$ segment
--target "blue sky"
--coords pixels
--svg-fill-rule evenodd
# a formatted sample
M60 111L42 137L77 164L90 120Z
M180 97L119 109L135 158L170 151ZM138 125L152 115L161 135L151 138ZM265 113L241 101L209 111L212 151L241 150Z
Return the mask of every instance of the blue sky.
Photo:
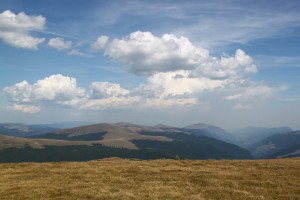
M233 129L249 125L273 127L287 125L295 129L300 129L300 5L299 1L146 1L115 1L77 0L51 1L29 0L3 0L0 4L0 122L48 123L66 121L114 122L123 121L150 125L161 123L178 126L201 122L218 125L228 129Z

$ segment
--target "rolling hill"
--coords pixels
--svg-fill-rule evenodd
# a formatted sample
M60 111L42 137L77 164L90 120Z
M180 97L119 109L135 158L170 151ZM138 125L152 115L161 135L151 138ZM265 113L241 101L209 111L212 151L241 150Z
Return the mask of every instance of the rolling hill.
M162 136L152 136L142 135L137 132L142 128L136 126L132 127L122 126L123 125L113 124L102 123L100 124L91 125L79 127L54 131L43 135L38 136L34 136L34 138L62 139L64 140L79 141L81 140L86 141L99 141L102 145L110 147L114 147L132 149L138 149L135 144L130 141L135 140L150 140L170 142L172 139Z

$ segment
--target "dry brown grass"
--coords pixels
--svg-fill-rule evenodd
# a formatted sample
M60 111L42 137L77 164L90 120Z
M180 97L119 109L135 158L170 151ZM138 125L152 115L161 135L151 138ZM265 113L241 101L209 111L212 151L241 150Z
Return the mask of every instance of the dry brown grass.
M145 161L129 160L113 158L98 161L82 162L36 163L0 164L0 199L95 199L188 199L188 200L199 199L300 199L300 159L287 159L252 161L217 161L213 160L203 161L173 160L159 160Z

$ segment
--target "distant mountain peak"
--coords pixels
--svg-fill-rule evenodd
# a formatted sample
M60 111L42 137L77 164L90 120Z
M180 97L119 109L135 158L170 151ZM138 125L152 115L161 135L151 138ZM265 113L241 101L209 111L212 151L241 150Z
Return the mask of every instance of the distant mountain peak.
M199 136L202 135L208 136L211 137L225 141L229 142L234 143L233 135L225 130L219 127L211 125L204 123L196 123L198 124L194 124L187 126L186 126L182 129L186 130L191 133Z
M152 127L159 128L176 128L173 126L166 125L164 124L158 124Z
M139 126L141 125L132 124L134 123L124 122L118 122L116 123L112 123L115 125L125 127Z
M216 127L205 123L196 123L198 124L194 124L186 126L183 128L190 129L206 129L210 127Z

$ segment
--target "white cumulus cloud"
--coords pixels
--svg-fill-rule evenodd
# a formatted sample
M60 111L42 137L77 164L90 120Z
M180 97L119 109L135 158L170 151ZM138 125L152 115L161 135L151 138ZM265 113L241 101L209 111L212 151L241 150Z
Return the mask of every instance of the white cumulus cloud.
M84 89L78 88L76 84L76 79L58 74L56 75L52 75L41 80L38 80L35 84L31 85L25 80L12 86L4 88L4 92L6 92L14 101L19 102L46 101L71 99L77 97L82 97L85 93Z
M72 42L70 41L64 41L64 39L59 37L55 37L57 38L52 38L48 41L48 45L51 47L55 48L59 50L67 49L71 49L72 47Z
M223 80L215 80L204 77L200 77L191 78L190 75L191 72L186 70L179 70L172 72L162 72L154 74L148 78L148 83L139 87L140 92L144 93L145 92L152 93L156 96L163 98L170 97L187 95L191 95L205 91L208 91L223 87L228 83Z
M205 92L218 90L228 86L229 82L226 80L216 80L205 77L190 77L191 71L187 70L177 70L179 71L167 72L161 72L151 75L148 79L146 84L142 84L132 91L133 94L143 97L144 106L149 107L153 107L160 108L174 106L194 106L202 104L201 99L201 95Z
M202 63L192 71L191 76L194 77L208 77L214 79L224 79L235 78L238 76L256 73L257 69L256 65L254 65L253 60L250 56L245 54L245 52L240 49L237 49L234 57L226 56L225 56L218 58L214 57L210 57L205 63Z
M142 32L138 31L130 34L129 37L122 39L114 39L108 46L105 53L112 58L119 60L128 65L130 72L137 74L152 74L156 72L163 72L184 69L193 69L200 63L204 62L210 56L207 50L199 47L195 47L186 37L179 37L179 38L172 34L165 34L161 37L154 36L151 32Z
M107 82L93 82L91 85L91 98L95 99L100 98L114 97L118 97L125 96L129 94L129 91L125 89L121 88L122 87L118 84L111 83Z
M43 30L45 25L46 20L42 15L35 16L27 15L23 12L16 14L8 10L0 13L0 37L3 41L12 46L20 48L37 49L37 45L45 41L45 38L34 37L30 35L31 31L39 30Z
M150 32L141 32L139 31L131 33L128 37L121 39L114 39L108 46L105 53L112 58L120 61L126 64L130 72L139 75L150 75L159 72L165 72L183 70L191 70L190 77L203 77L215 79L225 79L242 75L247 74L255 73L257 70L252 58L240 49L237 50L234 56L228 56L214 57L210 55L208 50L194 45L187 37L177 37L172 34L165 34L161 37L155 36Z
M32 113L39 112L40 108L35 105L47 105L51 104L68 106L80 109L92 109L99 110L123 108L133 105L140 101L140 97L136 96L129 96L130 91L123 88L118 84L106 82L93 82L88 90L78 87L75 78L58 74L56 75L52 75L43 79L39 80L35 84L30 84L25 80L9 87L5 87L4 92L16 103L12 106L7 107L12 110Z

